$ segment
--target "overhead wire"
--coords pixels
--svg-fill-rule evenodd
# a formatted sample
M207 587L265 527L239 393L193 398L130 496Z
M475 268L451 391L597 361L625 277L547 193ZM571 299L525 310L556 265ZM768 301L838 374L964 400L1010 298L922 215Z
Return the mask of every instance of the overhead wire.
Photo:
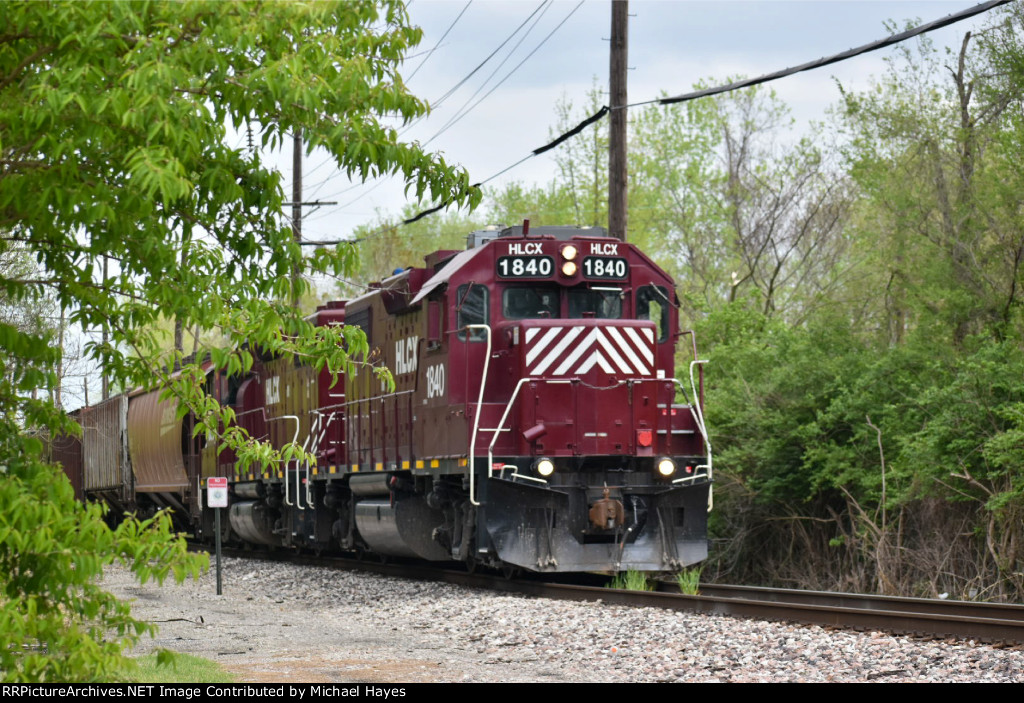
M496 55L539 11L547 5L550 7L551 0L542 0L542 2L524 19L522 23L511 32L502 43L498 45L495 49L463 78L436 100L431 102L432 109L439 107L446 99L452 95Z
M528 160L557 146L600 120L611 111L654 104L669 105L733 91L783 78L798 73L826 66L856 57L866 53L897 44L922 34L946 27L1009 3L1014 0L990 0L942 18L836 54L751 79L746 79L719 86L694 91L675 96L638 102L620 106L603 106L576 126L560 135L550 142L536 149L518 161L470 187L478 187L498 177ZM436 206L403 220L402 224L410 224L450 205L454 201L450 199Z
M522 45L535 28L543 16L552 5L544 1L538 9L544 8L542 13L536 18L523 36L494 69L484 80L476 90L456 111L456 115L449 119L445 127L463 111L466 107L487 85L495 75L515 53ZM438 136L442 132L437 132L424 143L428 143ZM529 16L531 17L536 14L536 11ZM530 18L525 21L528 22Z
M473 0L469 0L432 48L409 76L404 80L408 83L431 57L436 50L451 31L456 25L473 2Z
M446 99L452 95L496 55L526 26L535 15L544 10L526 33L509 53L509 54L487 78L470 99L471 101L494 75L529 35L536 26L537 23L551 5L551 0L543 0L494 50L465 76L449 89L437 100L430 104L435 108L442 104ZM341 208L348 207L371 193L385 183L386 179L380 179L378 182L368 188L353 199L339 206ZM365 182L355 183L329 196L333 199L358 188L365 186ZM337 174L335 174L314 186L313 194L318 193L322 186L337 176ZM422 117L414 120L403 128L400 134L403 134L424 118ZM527 57L528 58L550 37L550 33ZM318 216L310 217L311 220L327 216L331 214L325 211ZM425 144L433 140L440 132L429 139ZM448 31L445 32L445 36L455 23L453 22ZM516 70L520 66L517 66L509 75ZM502 81L506 80L508 76L502 79ZM559 27L566 21L563 20Z
M424 55L423 59L406 79L406 82L410 81L429 59L456 25L471 5L474 0L469 0L430 50L418 55ZM338 173L334 173L313 186L312 185L311 197L316 195L324 186L338 176ZM345 192L363 186L366 182L359 182L331 196L332 198L337 197ZM478 66L448 93L453 91L473 74L480 67ZM330 161L329 156L314 169L314 171ZM403 129L402 134L420 119L416 119ZM376 185L362 195L367 195L378 186ZM312 217L308 219L317 219Z
M566 16L544 39L496 84L483 96L467 109L463 104L462 113L451 119L440 130L427 140L424 144L428 144L453 126L485 100L506 81L554 35L579 9L585 3L581 0ZM476 93L468 99L475 97Z
M676 96L631 104L627 107L641 106L654 103L668 105L732 91L780 79L798 73L815 69L833 64L880 49L895 45L913 37L948 26L1008 3L1013 0L991 0L945 17L833 55L754 78L736 81L725 85L694 91Z

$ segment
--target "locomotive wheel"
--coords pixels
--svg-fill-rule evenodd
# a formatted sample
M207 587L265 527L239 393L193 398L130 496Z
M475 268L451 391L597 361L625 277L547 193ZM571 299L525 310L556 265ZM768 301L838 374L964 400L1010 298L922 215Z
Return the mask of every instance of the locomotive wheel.
M464 562L465 567L468 574L472 574L476 572L476 570L478 563L474 557L470 556L465 559Z

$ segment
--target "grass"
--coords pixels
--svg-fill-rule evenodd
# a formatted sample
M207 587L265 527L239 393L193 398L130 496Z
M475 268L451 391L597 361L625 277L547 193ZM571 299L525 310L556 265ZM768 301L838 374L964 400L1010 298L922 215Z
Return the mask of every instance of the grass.
M629 570L625 572L618 572L608 585L609 588L622 590L643 591L654 590L655 585L650 583L645 573L633 570Z
M687 595L699 595L699 585L700 577L702 570L701 566L682 571L677 574L677 582L681 593Z
M136 659L139 668L130 676L136 683L229 683L235 681L235 677L226 671L218 664L210 660L187 654L174 653L169 663L164 663L167 658L154 653Z

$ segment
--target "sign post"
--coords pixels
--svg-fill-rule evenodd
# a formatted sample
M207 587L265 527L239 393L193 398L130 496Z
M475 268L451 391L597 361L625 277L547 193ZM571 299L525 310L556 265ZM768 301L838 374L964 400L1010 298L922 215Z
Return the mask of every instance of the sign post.
M210 477L207 481L208 498L207 505L215 509L215 543L217 584L216 589L217 596L222 594L221 549L221 508L228 507L228 486L226 477Z

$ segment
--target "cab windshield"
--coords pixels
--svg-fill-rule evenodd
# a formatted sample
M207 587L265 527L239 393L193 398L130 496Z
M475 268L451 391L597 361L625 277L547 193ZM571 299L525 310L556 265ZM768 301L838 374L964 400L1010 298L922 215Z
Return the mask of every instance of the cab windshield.
M559 289L543 288L523 288L517 287L504 289L502 297L502 314L505 319L512 320L539 318L560 318Z
M620 290L596 289L568 289L568 318L575 318L591 317L601 319L619 319L622 315L622 299Z
M545 287L510 287L502 291L502 317L508 320L561 318L562 314L561 291L566 290L568 314L568 318L618 319L622 317L622 293L619 289L564 289Z

